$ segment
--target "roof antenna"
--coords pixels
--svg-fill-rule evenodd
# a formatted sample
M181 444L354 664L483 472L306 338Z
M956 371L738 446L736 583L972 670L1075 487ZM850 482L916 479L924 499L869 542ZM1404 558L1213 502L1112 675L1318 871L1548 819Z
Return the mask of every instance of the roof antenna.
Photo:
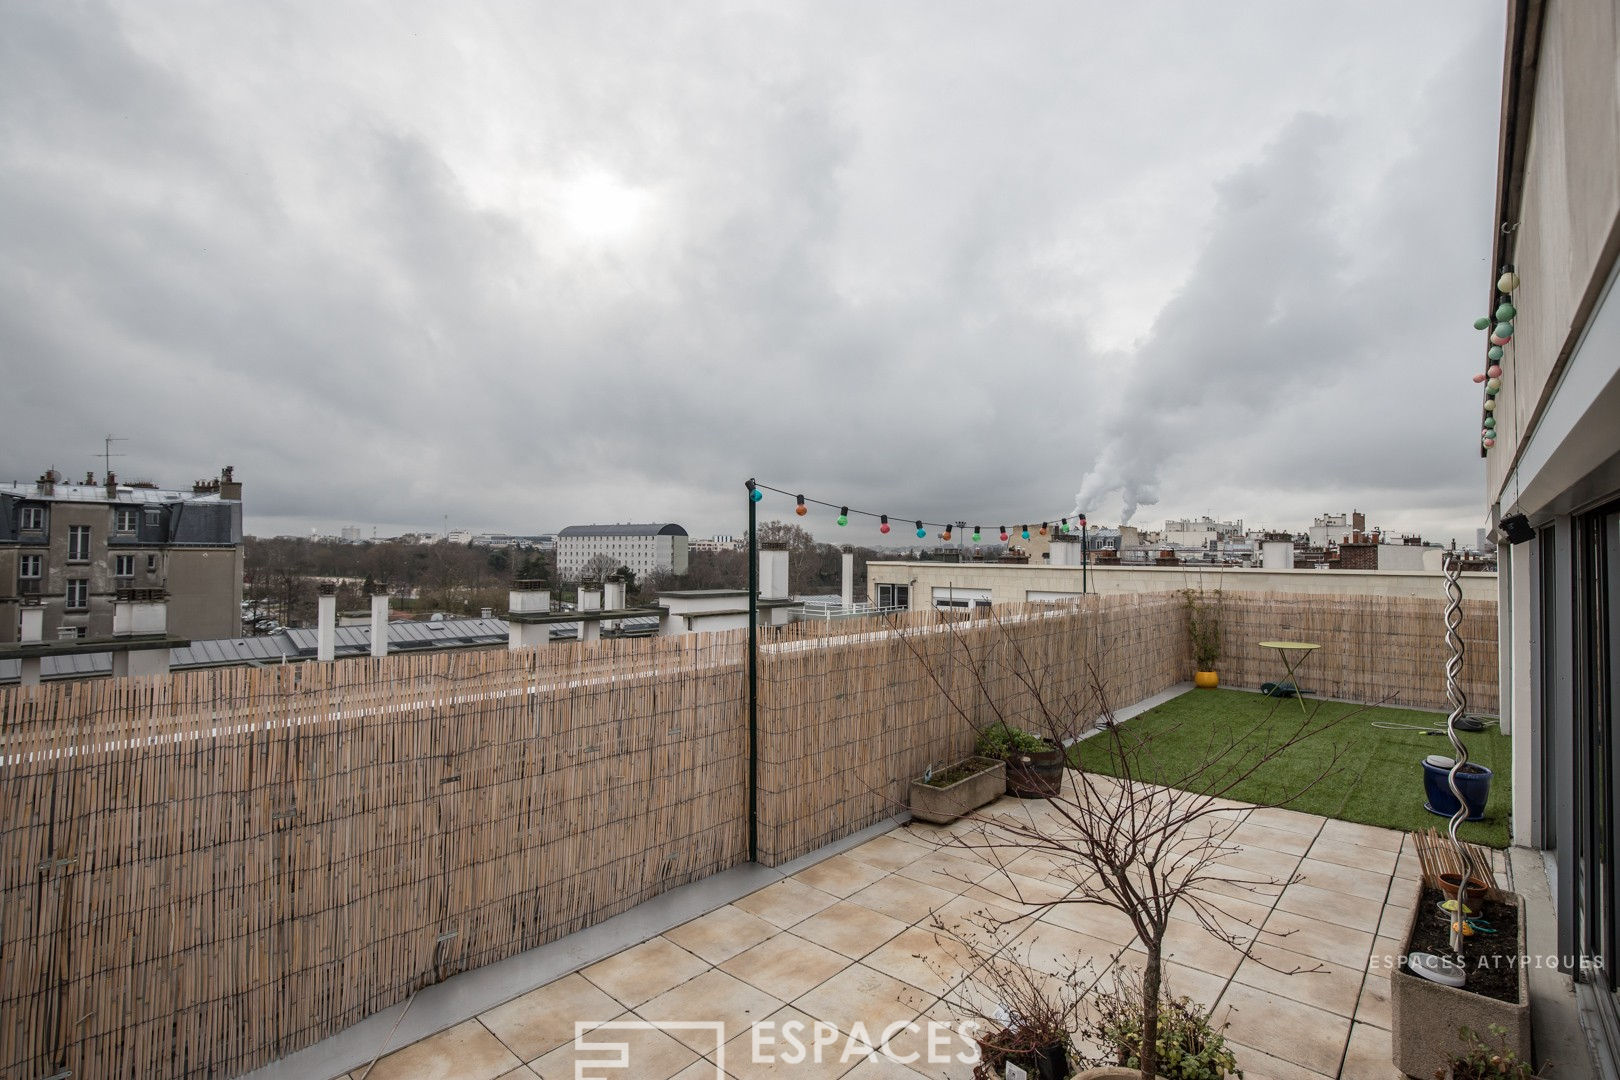
M107 433L104 437L104 475L111 476L112 472L110 465L111 457L122 457L127 455L119 454L112 454L110 450L111 444L116 441L129 441L127 437L118 437Z

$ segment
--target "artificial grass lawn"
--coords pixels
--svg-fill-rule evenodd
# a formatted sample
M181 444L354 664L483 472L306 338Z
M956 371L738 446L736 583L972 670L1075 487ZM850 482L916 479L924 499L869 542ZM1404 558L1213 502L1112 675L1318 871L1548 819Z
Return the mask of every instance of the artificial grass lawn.
M1266 804L1285 801L1319 776L1337 747L1341 755L1329 774L1285 806L1303 812L1404 831L1446 827L1446 819L1425 811L1422 760L1430 754L1452 755L1446 737L1373 728L1374 721L1444 728L1446 713L1364 706L1306 698L1316 728L1328 724L1257 768L1255 774L1224 793L1224 798ZM1138 780L1199 789L1200 783L1178 783L1212 755L1231 748L1234 756L1250 762L1297 734L1305 718L1297 699L1272 699L1256 693L1228 690L1193 690L1120 724L1121 739L1142 751L1132 767ZM1465 823L1458 833L1463 840L1504 849L1509 842L1508 821L1511 787L1511 740L1489 725L1485 731L1462 734L1470 759L1494 771L1484 820ZM1070 760L1096 772L1118 775L1120 770L1110 754L1111 736L1102 732L1072 747Z

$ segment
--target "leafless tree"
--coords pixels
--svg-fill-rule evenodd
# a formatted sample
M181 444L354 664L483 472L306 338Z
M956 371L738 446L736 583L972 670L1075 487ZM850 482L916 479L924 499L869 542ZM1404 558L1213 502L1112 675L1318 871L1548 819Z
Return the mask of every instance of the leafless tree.
M903 631L901 636L953 713L975 730L1003 723L1068 743L1077 735L1106 740L1109 767L1106 773L1071 766L1062 785L1046 797L1011 809L970 816L968 828L944 834L942 843L963 848L998 871L981 885L1032 911L1070 904L1109 907L1127 918L1147 957L1142 981L1140 1069L1145 1080L1156 1076L1164 943L1173 909L1184 907L1207 932L1246 957L1289 974L1323 969L1277 967L1253 951L1258 927L1222 907L1231 891L1276 891L1296 881L1249 872L1226 861L1242 849L1230 836L1240 821L1228 796L1290 749L1353 716L1316 706L1279 730L1270 729L1276 713L1212 738L1192 765L1156 784L1144 777L1165 778L1157 746L1178 729L1138 735L1116 720L1097 672L1088 666L1085 677L1032 664L1021 645L1017 627L996 614L985 621ZM1007 864L1033 850L1054 863L1055 890L1028 896ZM1295 801L1339 768L1341 751L1335 746L1306 784L1265 805L1283 806ZM924 657L920 634L950 633L949 661L942 668ZM999 694L987 675L994 657L1021 693ZM945 672L959 663L971 674L966 693ZM1015 714L1004 698L1023 701Z

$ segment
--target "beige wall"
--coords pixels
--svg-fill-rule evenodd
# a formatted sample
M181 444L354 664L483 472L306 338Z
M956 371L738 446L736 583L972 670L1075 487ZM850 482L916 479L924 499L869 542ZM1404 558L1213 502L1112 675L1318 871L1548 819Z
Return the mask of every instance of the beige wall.
M169 603L168 632L173 636L192 639L232 638L241 635L241 614L243 566L243 548L237 546L225 548L171 548L167 550Z
M1265 570L1241 568L1208 569L1092 566L1085 578L1091 593L1143 593L1195 588L1318 594L1442 598L1443 575L1424 571ZM911 584L911 610L924 610L930 607L933 587L989 588L993 604L1024 603L1032 592L1082 592L1081 568L1005 564L907 562L869 562L867 566L868 600L875 600L878 583ZM1495 600L1498 593L1496 573L1464 573L1461 582L1465 599Z
M1527 161L1511 259L1522 279L1516 295L1515 338L1505 350L1503 389L1498 399L1498 439L1486 458L1488 503L1503 498L1503 485L1535 412L1552 388L1550 377L1578 331L1577 310L1600 272L1604 250L1620 213L1620 117L1620 34L1615 7L1608 3L1559 2L1546 4L1533 107L1519 122L1529 128L1528 143L1518 148ZM1476 371L1487 363L1481 354Z

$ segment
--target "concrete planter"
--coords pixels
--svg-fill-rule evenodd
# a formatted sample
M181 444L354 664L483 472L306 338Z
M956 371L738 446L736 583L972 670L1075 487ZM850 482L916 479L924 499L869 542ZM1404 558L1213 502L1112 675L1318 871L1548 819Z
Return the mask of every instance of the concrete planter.
M1490 898L1513 905L1518 911L1517 957L1517 1002L1509 1003L1433 982L1405 970L1404 957L1409 954L1417 919L1424 913L1421 907L1415 908L1403 939L1402 964L1391 975L1391 997L1393 1064L1410 1077L1429 1078L1445 1067L1451 1057L1467 1052L1468 1046L1458 1036L1464 1026L1486 1039L1490 1024L1507 1029L1506 1046L1518 1052L1521 1060L1531 1061L1531 1035L1523 901L1516 893L1492 892Z
M982 766L977 771L945 787L939 787L916 780L911 782L910 802L911 812L915 818L935 824L948 824L999 797L1005 790L1005 763L1001 760L982 757L973 757L957 763Z

